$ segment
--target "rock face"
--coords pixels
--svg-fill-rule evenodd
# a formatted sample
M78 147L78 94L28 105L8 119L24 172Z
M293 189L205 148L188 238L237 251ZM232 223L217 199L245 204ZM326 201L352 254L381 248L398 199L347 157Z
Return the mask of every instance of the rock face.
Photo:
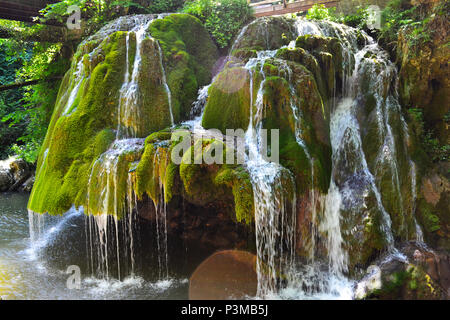
M383 259L376 265L372 265L367 269L367 274L362 281L358 283L356 290L356 298L363 299L398 299L411 300L418 299L423 300L446 299L450 299L450 256L446 253L438 253L412 243L404 243L400 249L402 254L397 254L392 256L388 256Z
M243 299L256 296L257 286L256 261L256 256L250 253L244 251L230 250L216 252L199 265L193 274L190 279L189 292L189 299L194 300L214 300Z
M417 164L417 218L422 226L425 240L434 247L444 250L450 250L449 222L450 218L450 201L448 195L449 191L448 158L448 117L450 110L448 99L450 95L450 67L448 62L450 57L449 39L449 1L430 1L426 0L417 2L403 2L407 5L417 5L422 14L428 17L418 26L411 26L400 29L396 50L396 57L399 70L399 92L403 108L409 108L408 122L410 135L410 148L412 157ZM438 147L440 154L437 160L427 143L435 137L433 153ZM414 113L420 110L420 116Z
M433 129L441 144L444 145L448 143L448 120L444 120L450 111L448 100L450 93L450 49L448 45L450 38L450 11L448 1L423 1L421 10L428 12L429 18L420 32L423 36L429 38L422 40L417 40L417 31L412 27L402 29L399 35L397 45L397 59L400 66L399 79L399 91L404 107L422 108L424 112L424 119L428 128Z
M13 177L9 169L3 168L1 168L0 171L0 191L3 192L8 190L14 182Z
M448 172L449 166L448 162L437 165L426 173L421 180L421 185L419 193L419 198L417 212L418 219L424 227L424 236L426 241L434 247L443 250L450 250L450 213L449 209L450 203L450 188Z

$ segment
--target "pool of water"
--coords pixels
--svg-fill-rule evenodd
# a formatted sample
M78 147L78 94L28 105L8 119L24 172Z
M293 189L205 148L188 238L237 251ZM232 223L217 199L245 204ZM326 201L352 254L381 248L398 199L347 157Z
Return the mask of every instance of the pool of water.
M168 299L186 299L188 295L188 287L187 272L181 272L180 276L172 276L163 280L152 279L146 272L126 277L120 281L116 279L107 280L93 277L82 270L80 288L69 288L68 281L72 273L68 274L66 269L71 265L78 265L83 266L86 260L86 255L81 248L85 248L83 223L85 219L82 213L70 212L62 217L47 218L46 241L38 246L32 244L30 240L29 221L27 209L27 204L29 195L24 193L12 193L8 194L0 194L0 299Z
M88 220L82 211L71 210L62 216L55 217L36 215L30 221L27 209L28 193L2 193L0 197L0 298L4 300L11 299L63 299L67 300L92 299L96 300L117 299L142 300L173 299L188 299L189 277L198 265L214 251L200 247L197 243L191 244L169 237L168 246L168 276L161 277L159 264L162 259L155 254L158 250L155 240L155 228L143 219L138 222L138 230L134 233L135 241L135 263L134 272L129 272L130 266L125 254L121 252L121 276L120 281L114 272L117 268L116 257L109 257L110 276L106 278L92 271L92 257L89 253L88 228ZM346 279L319 272L320 268L307 267L298 269L292 282L284 289L274 295L268 295L268 299L351 299L353 295L353 283ZM79 286L74 289L73 274L72 266L77 266L81 272ZM35 237L40 225L39 240ZM112 248L110 255L116 251Z

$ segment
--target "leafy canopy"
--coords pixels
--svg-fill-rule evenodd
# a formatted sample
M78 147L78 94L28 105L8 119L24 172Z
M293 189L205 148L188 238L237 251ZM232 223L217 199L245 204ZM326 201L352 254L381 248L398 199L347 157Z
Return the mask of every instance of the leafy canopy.
M249 6L246 0L197 0L186 2L182 12L194 15L202 21L205 27L211 35L213 39L220 48L224 48L229 46L233 38L239 31L252 17L252 10Z

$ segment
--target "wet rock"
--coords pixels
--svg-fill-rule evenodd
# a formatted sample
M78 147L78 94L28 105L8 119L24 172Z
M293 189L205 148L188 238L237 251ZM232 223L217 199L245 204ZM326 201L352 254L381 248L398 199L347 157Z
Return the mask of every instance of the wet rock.
M256 260L256 256L248 252L235 250L228 250L215 253L200 264L190 278L189 295L189 299L194 300L211 300L242 299L256 295L257 287Z
M370 265L365 276L357 285L355 291L355 298L360 299L393 299L414 300L418 299L423 300L449 299L450 287L449 274L450 262L448 254L434 252L420 244L412 243L406 243L400 249L401 253L397 253L391 254L379 260L377 264Z
M21 187L23 191L27 192L31 192L32 188L34 184L35 179L35 175L34 174L30 176Z
M14 179L14 183L10 186L9 191L24 190L23 185L30 177L32 173L32 169L31 167L25 160L21 159L16 159L10 163L11 174L13 175Z
M448 179L448 171L450 167L449 163L441 163L429 168L427 174L422 177L418 197L417 211L416 214L418 221L423 227L424 238L427 243L436 248L449 251L450 247L450 185Z
M6 160L0 161L0 192L11 191L30 191L32 186L33 181L28 181L29 179L33 173L33 167L22 159L16 159L14 156ZM27 188L25 188L24 184L27 180L29 185L32 185Z
M397 60L400 67L399 78L399 92L405 107L423 108L424 118L427 127L433 128L437 137L443 146L448 142L448 123L445 119L445 115L450 111L448 100L450 93L450 69L449 65L450 51L448 44L450 38L449 5L448 1L436 1L431 6L421 6L421 10L427 13L430 17L425 24L421 33L428 36L427 41L413 41L409 40L414 37L415 27L411 26L400 30L397 43Z
M15 181L19 181L25 177L29 177L31 173L31 169L29 164L24 160L22 159L17 159L13 161L10 164L11 171L14 177Z
M404 245L401 250L411 262L420 267L430 276L432 280L439 284L443 291L447 294L447 298L450 298L450 256L448 252L438 251L432 250L422 244L410 243Z
M0 192L2 192L7 191L14 182L14 180L12 174L11 175L10 170L4 168L0 168Z
M260 18L255 20L242 30L233 46L231 54L241 59L245 60L253 56L258 50L272 50L277 49L289 43L289 41L294 40L295 33L293 26L293 20L285 17L268 17Z

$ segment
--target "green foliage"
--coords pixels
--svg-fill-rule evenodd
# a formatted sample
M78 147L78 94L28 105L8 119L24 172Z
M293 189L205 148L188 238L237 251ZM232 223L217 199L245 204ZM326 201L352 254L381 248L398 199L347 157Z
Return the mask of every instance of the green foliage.
M68 8L73 5L78 6L81 10L82 18L87 21L87 27L91 32L100 28L105 23L119 16L129 14L143 14L170 12L175 12L183 6L185 0L98 0L63 0L47 5L41 12L43 17L37 18L41 21L55 20L64 23L69 15Z
M328 20L336 22L345 24L349 26L361 29L367 29L367 21L369 17L368 6L357 6L354 12L346 15L336 13L336 8L327 8L322 4L314 4L313 7L309 9L307 13L306 18L310 19L319 20Z
M333 20L337 19L335 14L336 8L327 8L322 4L314 4L307 12L306 17L307 19L322 20Z
M352 27L363 29L367 27L367 22L366 24L369 15L367 9L367 7L363 6L358 6L356 11L355 13L346 15L341 17L340 22Z
M183 0L154 0L150 1L139 1L142 2L149 2L148 9L151 13L177 12L175 11L177 11L183 7L185 1Z
M36 161L40 148L46 133L58 91L59 81L51 81L47 82L42 82L36 85L20 89L21 97L17 96L17 100L9 104L10 108L8 114L3 114L1 120L12 128L21 128L20 133L11 144L11 151L28 162L32 163ZM68 68L69 61L61 58L60 53L62 46L61 44L52 44L36 43L33 45L28 43L16 46L29 49L22 49L23 61L21 68L17 70L16 80L23 81L38 79L47 79L63 74Z
M22 105L21 101L24 93L24 88L18 88L0 92L0 119L4 119L0 123L0 159L5 158L12 153L11 147L15 142L24 132L26 125L22 122L18 122L11 119L8 116L16 110L20 109ZM16 73L22 66L27 58L29 60L29 52L22 47L16 42L12 40L0 40L0 84L3 85L16 82Z
M426 129L424 119L423 113L423 109L417 108L411 108L407 110L409 115L412 120L413 120L417 127L416 132L417 137L419 140L421 147L428 156L433 162L442 161L446 161L450 159L450 145L448 144L442 146L439 142L434 133L432 129ZM445 119L449 118L448 114L447 114Z
M231 41L245 23L249 21L252 15L252 11L246 0L224 0L220 1L216 0L196 0L187 2L182 10L186 13L191 14L199 18L203 23L214 40L220 48L224 48L230 45Z
M417 49L424 44L430 41L434 30L428 27L428 25L430 18L426 16L426 10L422 10L422 6L412 6L409 1L403 0L391 0L382 12L381 20L382 24L380 39L382 43L393 44L397 41L399 32L402 30L407 30L405 35L410 47ZM417 52L412 49L412 53Z

